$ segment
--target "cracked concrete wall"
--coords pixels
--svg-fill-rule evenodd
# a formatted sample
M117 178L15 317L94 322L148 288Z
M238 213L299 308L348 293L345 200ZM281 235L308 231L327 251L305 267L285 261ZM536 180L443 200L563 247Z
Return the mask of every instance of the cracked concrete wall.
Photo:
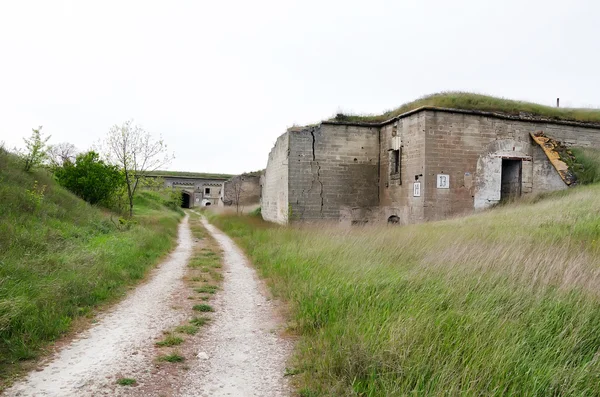
M379 139L378 128L328 124L324 123L319 126L290 130L289 179L289 200L292 219L312 220L321 219L339 220L342 212L354 209L378 206L378 183Z
M285 224L288 222L288 209L289 203L288 196L289 188L288 181L289 170L288 166L289 144L289 131L278 138L269 155L268 161L263 180L261 204L261 212L263 219L276 223Z

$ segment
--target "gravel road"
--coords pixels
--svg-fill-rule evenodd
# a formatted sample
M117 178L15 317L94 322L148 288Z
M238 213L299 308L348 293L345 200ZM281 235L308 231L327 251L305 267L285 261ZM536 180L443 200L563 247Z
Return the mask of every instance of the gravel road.
M174 291L184 287L182 278L192 251L192 238L187 215L178 227L178 246L164 262L154 269L149 280L131 292L127 297L99 319L98 323L88 330L84 332L54 356L50 362L40 371L31 372L23 381L16 384L5 392L7 396L83 396L116 395L113 389L118 373L128 374L144 371L152 359L154 340L161 335L162 330L167 329L184 321L188 317L185 312L174 310L171 306L171 297Z
M291 341L280 337L281 325L277 318L274 304L261 293L262 286L254 271L243 254L230 238L204 220L204 225L224 251L224 278L223 289L215 302L217 315L204 336L198 352L200 358L195 366L191 368L182 388L181 396L267 396L274 397L292 395L287 380L284 376L286 361L292 349Z
M156 378L154 367L155 351L154 342L167 330L188 320L190 313L176 306L186 288L183 281L187 263L192 253L194 243L186 215L179 227L178 245L168 258L153 271L148 281L134 290L121 302L98 318L98 323L66 345L38 369L6 391L6 396L137 396L163 395L160 388L162 380ZM216 309L212 320L198 339L196 356L187 361L186 371L176 375L179 386L167 394L170 396L290 396L291 389L284 375L286 361L293 344L280 336L281 326L274 303L266 298L261 283L243 254L228 237L204 220L203 224L223 249L223 287L210 304ZM116 386L116 380L123 375L131 376L142 382L140 388Z

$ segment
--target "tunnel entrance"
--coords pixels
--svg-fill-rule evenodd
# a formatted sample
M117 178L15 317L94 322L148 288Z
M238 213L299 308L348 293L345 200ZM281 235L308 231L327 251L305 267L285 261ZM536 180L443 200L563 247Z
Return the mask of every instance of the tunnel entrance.
M501 201L513 200L521 195L522 169L522 159L502 159L501 189Z
M190 194L186 192L182 192L182 202L181 207L184 208L191 208L191 199Z

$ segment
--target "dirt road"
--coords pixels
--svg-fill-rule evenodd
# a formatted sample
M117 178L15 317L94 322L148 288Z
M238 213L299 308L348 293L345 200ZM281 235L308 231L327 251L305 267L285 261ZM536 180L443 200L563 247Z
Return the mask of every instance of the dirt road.
M199 353L203 358L191 369L183 384L181 396L267 396L274 397L291 395L289 387L284 376L286 360L291 350L292 344L279 336L279 326L272 304L261 292L261 283L243 254L230 238L204 220L203 224L223 249L225 270L223 290L217 298L215 305L218 316L203 338Z
M183 279L194 242L186 217L179 226L178 246L168 258L153 271L148 281L134 290L121 302L99 318L98 323L63 348L38 371L31 372L27 377L6 391L7 396L143 396L163 395L160 376L153 370L156 357L154 342L162 336L162 332L187 321L191 314L177 306L185 289ZM205 226L224 250L224 280L222 289L212 303L216 311L211 323L198 338L196 356L188 360L185 372L176 375L179 386L168 396L285 396L290 394L284 374L286 360L292 345L278 336L279 323L271 303L263 295L260 282L244 256L231 240L205 221ZM116 380L123 375L132 376L140 382L139 387L125 387L116 385Z

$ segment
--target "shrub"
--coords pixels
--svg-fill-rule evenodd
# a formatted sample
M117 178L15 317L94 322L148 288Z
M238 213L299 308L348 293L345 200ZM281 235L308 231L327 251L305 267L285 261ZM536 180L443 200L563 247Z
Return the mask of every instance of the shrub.
M57 169L55 175L59 183L83 199L91 204L108 203L120 190L124 185L124 178L122 172L115 166L107 164L102 160L96 152L90 151L76 157L75 163L66 161L63 167Z

